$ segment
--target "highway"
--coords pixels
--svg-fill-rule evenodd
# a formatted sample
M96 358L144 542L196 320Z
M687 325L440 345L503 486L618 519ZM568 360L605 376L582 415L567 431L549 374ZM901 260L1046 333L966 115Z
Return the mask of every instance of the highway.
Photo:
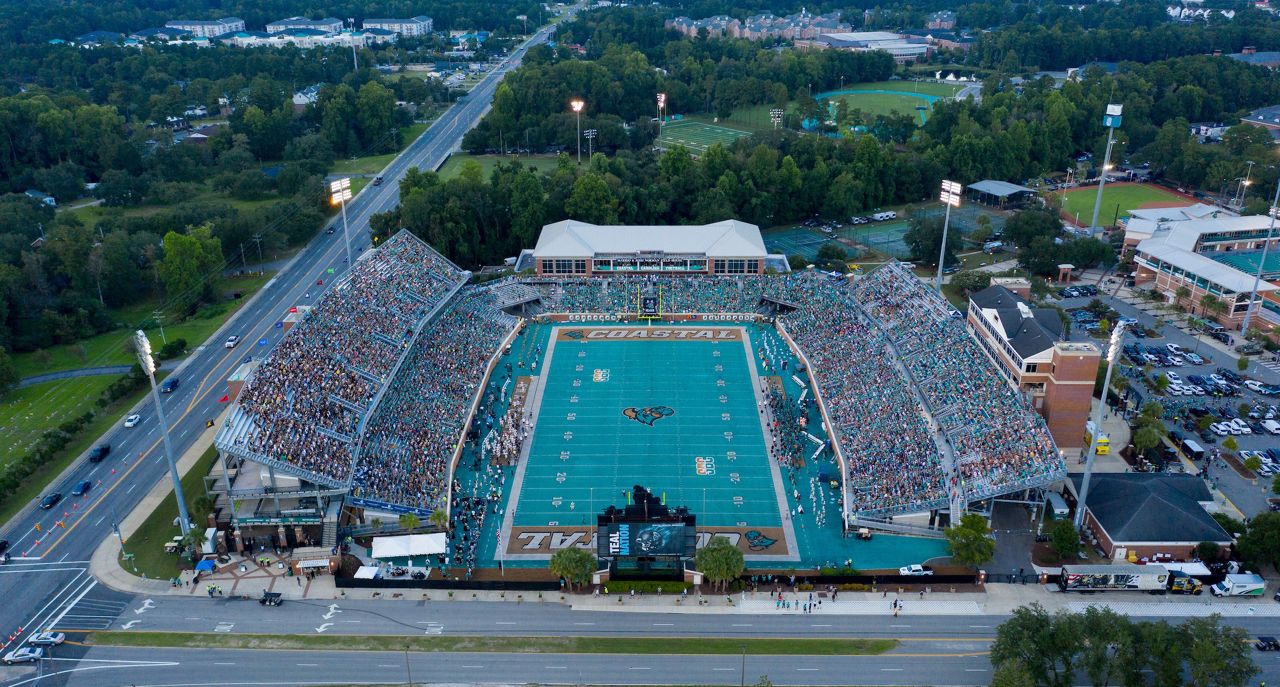
M62 492L64 500L50 511L33 503L0 529L0 538L11 541L12 564L0 568L0 641L6 652L23 642L33 628L55 625L74 601L98 586L86 570L93 551L167 470L153 404L150 396L135 409L144 419L134 428L115 427L101 439L112 444L111 454L102 463L90 464L83 456L51 483L50 491ZM218 332L191 353L172 375L181 379L176 391L162 396L175 456L181 455L224 409L225 380L247 356L261 357L283 337L279 323L291 306L310 303L348 267L340 214L330 221L335 233L321 232ZM475 125L487 110L499 81L518 64L529 47L549 37L554 27L543 27L435 122L382 172L385 184L368 186L348 204L347 215L352 254L356 256L369 247L368 223L372 215L393 209L398 202L398 182L409 168L435 169L457 148L465 132ZM94 485L84 497L70 497L71 488L83 479ZM233 333L242 337L244 343L233 349L223 348L223 341Z

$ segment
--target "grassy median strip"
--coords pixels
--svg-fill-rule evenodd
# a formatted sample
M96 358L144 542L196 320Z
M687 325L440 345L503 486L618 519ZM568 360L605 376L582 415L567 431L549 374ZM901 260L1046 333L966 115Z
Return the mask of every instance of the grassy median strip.
M751 655L877 655L894 648L898 641L890 639L817 639L669 637L550 637L432 636L289 635L135 632L106 631L92 633L86 640L95 645L176 648L225 648L229 649L387 651L612 654L654 655L669 654L742 654L744 650Z

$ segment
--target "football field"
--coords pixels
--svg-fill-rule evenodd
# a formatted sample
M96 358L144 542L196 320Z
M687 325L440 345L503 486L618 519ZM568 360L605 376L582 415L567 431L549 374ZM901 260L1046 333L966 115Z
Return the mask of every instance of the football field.
M632 486L641 485L663 498L668 507L686 506L698 519L698 531L729 535L749 555L785 556L794 553L779 471L768 459L759 405L759 380L747 329L740 326L603 326L554 328L530 403L538 410L528 453L514 479L511 508L503 528L509 554L532 553L529 544L542 535L585 544L593 534L596 514L609 505L625 506Z
M656 146L667 149L683 146L696 156L702 154L712 145L719 143L727 148L736 140L750 135L749 132L722 126L684 119L684 120L670 121L662 124L660 133L656 141Z
M1132 209L1189 205L1195 202L1161 187L1149 184L1121 182L1123 183L1108 183L1104 189L1099 212L1099 222L1101 226L1109 226L1115 223L1116 219L1126 217ZM1093 185L1067 190L1063 195L1063 209L1066 214L1083 226L1090 223L1097 194L1097 185Z

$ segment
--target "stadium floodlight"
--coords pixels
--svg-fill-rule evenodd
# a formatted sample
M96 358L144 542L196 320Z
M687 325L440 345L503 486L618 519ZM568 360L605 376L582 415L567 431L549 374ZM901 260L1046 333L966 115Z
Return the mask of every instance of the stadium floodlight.
M581 131L580 114L585 105L584 101L580 99L574 99L570 101L570 107L575 114L577 135L577 162L581 165Z
M189 532L191 524L170 441L168 429L155 379L156 368L149 340L143 330L137 330L134 337L135 347L140 366L149 379L157 416L160 426L165 456L168 464L179 512L180 530L184 536Z
M1108 104L1105 109L1103 124L1108 130L1108 135L1095 203L1090 226L1090 233L1095 234L1099 231L1098 223L1103 191L1110 162L1111 153L1115 142L1114 137L1115 130L1121 126L1123 104Z
M657 110L657 116L660 127L663 120L662 114L666 104L667 94L660 92L656 94Z
M946 207L944 219L944 223L935 285L936 289L940 294L941 290L948 233L950 212L952 207L959 207L961 199L962 186L959 182L944 180L941 183L940 199Z
M589 160L593 153L593 142L598 133L596 129L588 129L583 132L583 136L588 140L589 148Z
M781 122L784 113L781 108L772 108L770 111L770 118L775 130Z
M350 244L349 233L345 205L352 197L349 178L345 177L330 182L331 202L335 205L340 205L343 224L343 242L346 250L348 267L353 264Z
M1121 322L1114 327L1106 354L1107 369L1105 374L1101 400L1091 413L1091 423L1094 429L1089 434L1089 444L1086 455L1086 462L1074 518L1074 526L1078 531L1082 526L1085 506L1092 475L1093 466L1096 458L1098 440L1102 433L1102 416L1108 396L1111 380L1122 347L1123 337L1129 323Z
M1270 219L1261 257L1259 261L1252 288L1249 293L1249 301L1246 309L1246 313L1242 323L1241 332L1247 338L1248 332L1254 309L1254 303L1258 298L1258 288L1260 284L1263 270L1266 262L1276 223L1277 217L1280 213L1280 181L1278 181L1274 198L1268 212Z

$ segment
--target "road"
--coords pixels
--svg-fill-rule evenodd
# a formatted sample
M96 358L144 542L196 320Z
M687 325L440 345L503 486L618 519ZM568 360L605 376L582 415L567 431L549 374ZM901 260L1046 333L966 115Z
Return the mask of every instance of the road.
M144 418L135 429L114 428L101 439L112 444L111 456L97 465L82 458L55 480L50 488L67 496L53 510L42 510L33 503L0 529L0 538L11 541L12 563L0 571L0 640L6 651L23 642L33 628L50 626L76 599L98 586L86 570L93 550L112 532L113 524L130 511L167 470L153 403L149 398L135 410ZM321 232L229 322L189 356L173 375L182 381L174 393L162 395L175 456L184 452L225 407L219 400L226 394L225 380L247 356L261 357L282 338L281 320L291 306L312 302L328 284L348 267L341 218L334 217L332 234ZM393 209L398 202L398 181L411 166L434 170L457 148L463 135L482 118L503 75L518 66L528 47L547 38L554 28L544 27L435 122L382 172L385 183L367 187L348 204L347 215L352 254L357 256L369 246L368 224L372 215ZM94 486L84 497L69 497L72 486L82 480L89 480ZM231 334L239 334L245 342L235 349L225 349L221 343Z

